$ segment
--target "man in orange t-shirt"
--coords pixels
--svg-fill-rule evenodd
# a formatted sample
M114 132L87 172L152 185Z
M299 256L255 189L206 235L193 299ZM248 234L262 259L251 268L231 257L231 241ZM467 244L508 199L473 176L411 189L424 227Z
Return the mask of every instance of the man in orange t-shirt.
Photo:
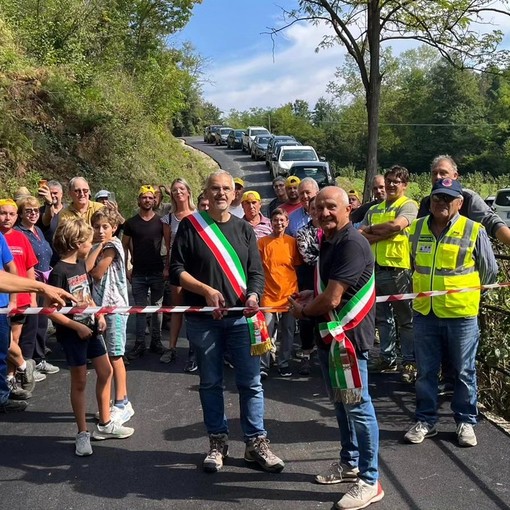
M276 208L271 215L271 222L273 229L273 233L258 240L258 245L265 276L265 289L261 301L261 307L278 307L287 306L289 296L298 292L297 276L294 268L303 263L294 238L284 233L289 221L287 212L280 208ZM276 329L276 321L279 320L280 342L278 356L278 367L280 376L289 378L292 374L289 368L289 364L295 332L295 320L290 312L266 312L266 320L270 335L273 336ZM270 361L270 352L261 357L261 377L265 378L268 374Z

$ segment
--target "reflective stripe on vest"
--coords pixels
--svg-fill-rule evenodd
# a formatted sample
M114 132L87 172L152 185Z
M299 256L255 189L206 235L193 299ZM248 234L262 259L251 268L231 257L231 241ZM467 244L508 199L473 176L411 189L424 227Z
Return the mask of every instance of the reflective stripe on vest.
M400 232L390 238L371 244L371 248L374 255L375 260L378 265L405 269L411 269L408 236L408 232L409 226ZM388 205L386 201L375 205L367 212L368 225L375 225L389 222L394 220L398 215L400 208L407 202L415 202L404 196L398 199L394 202Z
M444 236L438 241L429 228L428 222L429 216L418 219L411 224L409 232L409 241L413 265L413 292L418 292L434 290L444 290L475 287L480 286L480 279L473 257L473 253L480 228L480 224L459 215ZM424 315L428 314L432 310L437 317L444 318L460 318L477 316L480 302L480 291L416 299L412 302L414 310Z

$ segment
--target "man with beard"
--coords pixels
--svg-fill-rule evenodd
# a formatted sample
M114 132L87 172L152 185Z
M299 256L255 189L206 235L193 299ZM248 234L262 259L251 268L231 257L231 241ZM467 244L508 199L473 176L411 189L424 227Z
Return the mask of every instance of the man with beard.
M155 189L150 185L142 185L138 194L139 213L125 221L122 243L125 252L126 270L126 275L132 286L132 293L136 306L146 306L150 294L150 305L161 306L163 297L164 284L163 275L164 264L161 255L161 245L163 233L163 226L160 216L155 213L153 209L155 202ZM145 314L136 314L136 339L134 345L127 355L129 360L133 360L142 356L146 349L145 340L146 318ZM162 314L154 313L151 319L151 337L150 350L155 353L162 354L164 350L161 340ZM127 265L131 255L132 270Z

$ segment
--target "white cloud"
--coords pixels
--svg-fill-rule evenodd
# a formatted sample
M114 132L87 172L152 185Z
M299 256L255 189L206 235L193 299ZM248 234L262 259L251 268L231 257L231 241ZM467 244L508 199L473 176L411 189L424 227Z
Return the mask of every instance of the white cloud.
M224 57L213 60L207 74L211 82L204 85L204 97L226 113L231 109L243 111L255 107L277 107L297 99L307 100L312 108L319 97L326 96L326 89L328 82L334 80L335 69L343 64L346 51L341 44L315 52L325 33L332 34L332 29L325 24L315 25L304 22L295 24L275 36L274 55L271 37L262 33L249 50L244 48L244 55L235 55L236 60L229 61ZM477 28L482 33L498 28L505 33L510 32L510 17L495 13L490 13L483 19L492 24L478 24ZM417 41L408 40L390 42L395 54L417 46ZM495 8L506 9L501 0L494 3ZM509 46L509 39L507 35L505 47Z
M316 26L303 23L292 26L276 38L273 57L272 41L269 35L260 35L267 39L264 51L250 57L245 55L242 61L224 64L224 60L216 61L210 69L209 77L213 83L204 87L204 97L227 113L232 108L242 111L254 107L276 107L297 99L309 101L312 107L320 96L324 96L327 84L334 76L335 68L342 64L345 51L340 45L317 52L314 52L326 30L324 26ZM259 40L259 52L262 45Z

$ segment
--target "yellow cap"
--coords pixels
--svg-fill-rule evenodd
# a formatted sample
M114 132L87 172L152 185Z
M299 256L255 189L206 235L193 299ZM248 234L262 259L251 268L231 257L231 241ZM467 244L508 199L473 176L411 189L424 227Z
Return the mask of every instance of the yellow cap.
M13 199L9 198L7 199L0 199L0 207L5 206L11 206L17 209L18 207L16 203Z
M261 201L261 198L258 192L256 191L247 191L243 194L242 198L242 202L247 201L252 201L256 200L257 201Z
M348 197L353 197L357 198L361 203L361 197L359 193L355 190L350 190L348 193Z
M241 178L237 177L233 179L235 185L236 184L237 184L241 186L242 187L244 187L244 182Z
M151 185L142 185L139 190L138 195L138 196L148 193L156 194L155 188Z
M297 186L300 184L301 180L296 176L289 176L285 181L285 185L286 187L293 186Z

